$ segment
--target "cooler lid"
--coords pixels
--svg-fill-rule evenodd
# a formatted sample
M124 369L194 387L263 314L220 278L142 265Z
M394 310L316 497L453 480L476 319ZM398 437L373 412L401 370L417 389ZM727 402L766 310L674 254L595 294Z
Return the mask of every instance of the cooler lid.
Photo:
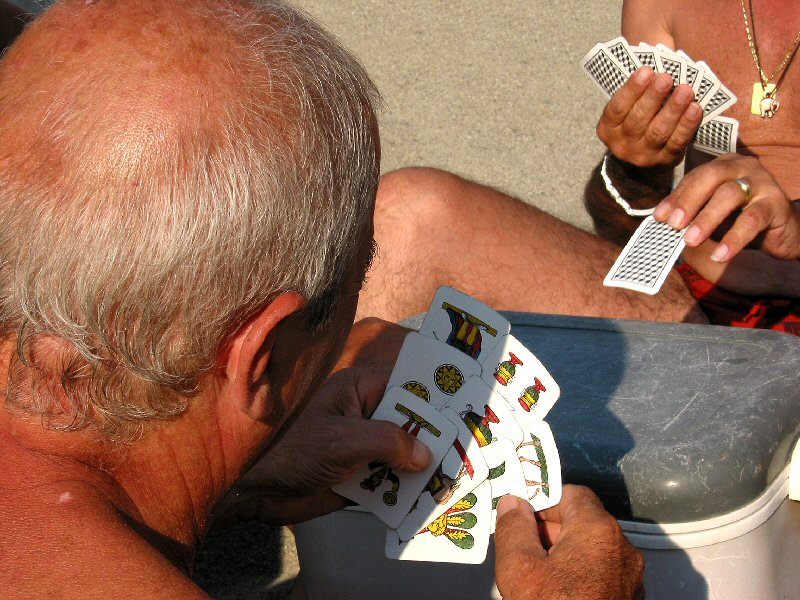
M512 333L535 353L559 383L563 395L546 419L553 429L561 456L564 481L588 485L601 496L607 508L619 519L671 523L698 521L730 513L755 501L785 469L800 429L800 339L785 333L722 327L511 313L504 313L512 322Z

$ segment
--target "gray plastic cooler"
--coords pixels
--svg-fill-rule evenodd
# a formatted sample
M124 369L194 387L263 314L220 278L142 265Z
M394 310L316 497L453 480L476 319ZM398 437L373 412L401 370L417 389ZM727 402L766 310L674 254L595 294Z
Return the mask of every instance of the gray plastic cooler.
M512 334L525 343L549 369L562 388L562 396L547 419L552 426L561 456L565 482L585 484L595 490L645 557L647 598L781 599L800 598L800 504L789 499L790 487L800 499L800 450L790 479L790 468L800 428L800 339L787 334L717 327L506 313L512 323ZM298 526L296 532L302 579L309 599L412 598L499 598L494 582L492 547L483 566L391 561L384 557L385 526L370 514L342 511Z

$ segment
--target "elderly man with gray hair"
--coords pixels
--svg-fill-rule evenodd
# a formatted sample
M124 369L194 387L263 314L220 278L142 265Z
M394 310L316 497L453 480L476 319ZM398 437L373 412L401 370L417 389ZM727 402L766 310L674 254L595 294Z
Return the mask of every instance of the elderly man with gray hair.
M0 591L9 597L205 597L188 577L197 545L213 521L248 516L275 523L297 522L341 507L346 503L329 489L360 465L378 459L400 469L419 470L430 462L430 450L394 424L366 419L379 401L404 330L375 320L351 327L360 287L372 254L372 212L380 169L375 88L358 63L318 26L278 0L64 0L31 24L0 61L0 376L5 384L0 406ZM570 593L591 597L632 597L641 583L641 560L589 490L567 486L561 506L538 518L520 500L504 500L498 530L497 584L508 598Z

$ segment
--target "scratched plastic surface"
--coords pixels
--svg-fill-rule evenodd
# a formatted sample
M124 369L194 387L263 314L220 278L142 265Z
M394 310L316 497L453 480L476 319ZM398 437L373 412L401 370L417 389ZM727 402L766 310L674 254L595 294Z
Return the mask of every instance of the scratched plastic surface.
M561 456L565 481L591 486L617 518L665 523L695 521L729 513L753 501L787 465L800 428L800 339L784 333L706 326L683 325L513 313L504 313L512 321L512 333L540 358L561 386L562 396L547 419L553 428Z
M532 350L552 372L562 389L562 396L548 418L557 439L567 481L591 485L618 518L630 518L661 523L695 521L731 512L757 498L787 464L800 427L800 339L784 333L711 327L511 314L512 333Z

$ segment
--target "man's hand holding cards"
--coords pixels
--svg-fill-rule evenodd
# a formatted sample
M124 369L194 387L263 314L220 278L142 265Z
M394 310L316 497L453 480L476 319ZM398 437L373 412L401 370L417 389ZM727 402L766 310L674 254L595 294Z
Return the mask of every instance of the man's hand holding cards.
M683 159L689 142L702 152L718 155L736 152L738 121L720 115L736 102L736 97L716 76L706 63L694 61L682 51L674 51L662 44L630 46L624 38L620 37L606 43L595 45L580 62L589 76L610 99L598 126L598 134L614 156L639 168L672 168ZM627 244L604 280L604 285L629 289L652 295L658 292L685 246L684 233L649 216L641 224ZM604 160L601 173L609 194L631 215L648 214L645 210L632 211L610 181ZM652 71L640 71L640 67L649 67Z
M720 115L736 103L737 98L718 78L704 61L694 61L682 51L674 51L663 45L652 46L645 44L630 46L624 38L620 37L605 43L596 44L581 60L581 65L587 74L608 97L612 97L641 66L650 67L656 74L665 73L671 77L673 86L684 84L689 85L694 93L694 100L701 106L703 113L701 124L694 137L693 144L697 149L710 154L718 155L735 152L739 125L737 120Z
M417 473L396 472L378 461L367 465L332 490L358 503L354 509L372 512L389 526L386 538L386 557L398 559L476 564L485 561L490 535L494 531L498 499L509 493L528 499L535 510L543 510L559 503L562 488L560 462L552 432L543 419L559 397L560 388L541 362L510 334L510 323L491 308L449 287L439 288L419 332L408 334L396 364L385 395L372 418L392 421L427 444L434 458L427 470Z

